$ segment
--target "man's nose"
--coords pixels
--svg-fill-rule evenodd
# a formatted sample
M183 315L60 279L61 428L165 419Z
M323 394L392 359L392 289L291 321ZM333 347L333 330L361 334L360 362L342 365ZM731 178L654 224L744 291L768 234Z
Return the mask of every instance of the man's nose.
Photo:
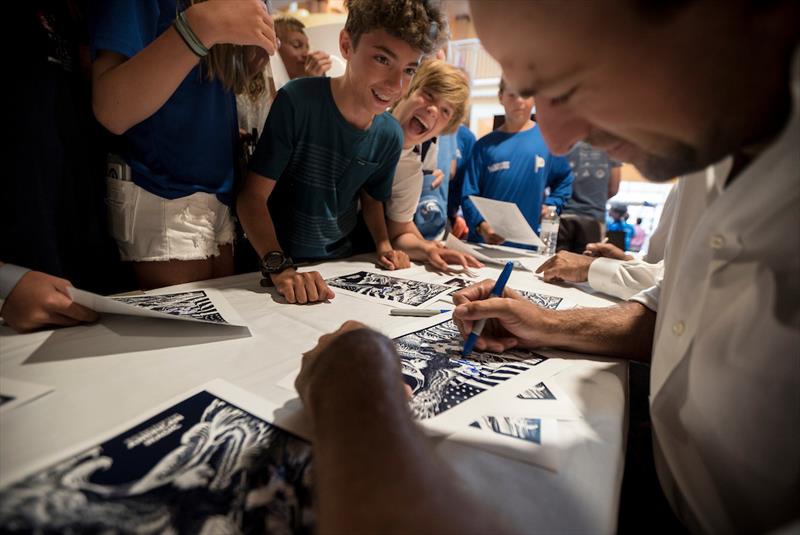
M542 135L550 151L556 155L564 155L578 142L587 137L591 128L590 123L571 112L554 107L545 99L537 99L536 114L536 120L539 125Z

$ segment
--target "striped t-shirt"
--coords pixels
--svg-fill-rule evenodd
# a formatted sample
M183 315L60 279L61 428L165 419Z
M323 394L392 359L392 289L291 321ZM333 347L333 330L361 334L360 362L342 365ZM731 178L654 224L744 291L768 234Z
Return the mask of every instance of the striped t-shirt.
M353 253L349 237L357 223L357 200L362 189L374 199L384 202L391 197L392 182L402 145L403 135L399 123L388 113L376 116L368 130L361 130L349 124L341 114L333 98L329 78L298 78L285 85L276 96L250 164L251 170L260 175L278 181L267 203L281 248L297 261L345 257Z

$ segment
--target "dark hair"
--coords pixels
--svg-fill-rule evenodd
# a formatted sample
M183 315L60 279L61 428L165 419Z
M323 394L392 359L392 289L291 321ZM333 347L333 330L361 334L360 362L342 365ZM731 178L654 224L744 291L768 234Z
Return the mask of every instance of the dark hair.
M449 37L446 19L433 0L346 0L348 15L344 28L349 34L355 48L362 35L374 30L384 30L392 36L403 40L413 48L427 54L442 47Z

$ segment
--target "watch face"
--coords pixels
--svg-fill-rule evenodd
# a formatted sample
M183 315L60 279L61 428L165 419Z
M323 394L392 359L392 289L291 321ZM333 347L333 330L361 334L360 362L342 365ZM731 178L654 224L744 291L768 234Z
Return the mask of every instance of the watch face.
M280 268L283 263L285 259L284 255L279 252L270 252L265 256L264 262L265 266L269 269L275 269Z

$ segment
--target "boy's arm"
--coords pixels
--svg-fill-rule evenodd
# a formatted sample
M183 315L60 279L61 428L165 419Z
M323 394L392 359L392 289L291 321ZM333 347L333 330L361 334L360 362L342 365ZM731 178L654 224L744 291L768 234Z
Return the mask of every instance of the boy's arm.
M384 214L383 203L371 197L367 192L362 189L360 196L363 216L367 227L372 237L375 244L378 257L378 263L383 267L390 270L407 268L411 266L408 255L402 251L394 250L390 241L388 231Z
M164 105L200 59L192 52L174 27L170 27L145 48L129 58L122 54L102 49L92 64L92 106L98 121L114 134L120 134L149 117ZM193 31L208 49L218 43L229 43L260 46L272 55L276 49L272 19L258 0L237 3L212 1L194 5L186 10L187 20Z
M237 198L237 213L247 236L260 258L272 251L283 251L279 243L267 203L276 183L275 180L259 175L251 171L247 176L245 183ZM278 291L288 302L301 304L331 299L336 296L317 271L300 273L294 268L288 268L278 273L269 275Z
M471 255L461 253L442 246L436 242L425 240L413 222L399 222L388 219L386 221L390 239L394 248L404 251L412 260L430 263L436 269L446 272L450 271L449 264L461 264L466 270L470 267L484 267L481 263Z

